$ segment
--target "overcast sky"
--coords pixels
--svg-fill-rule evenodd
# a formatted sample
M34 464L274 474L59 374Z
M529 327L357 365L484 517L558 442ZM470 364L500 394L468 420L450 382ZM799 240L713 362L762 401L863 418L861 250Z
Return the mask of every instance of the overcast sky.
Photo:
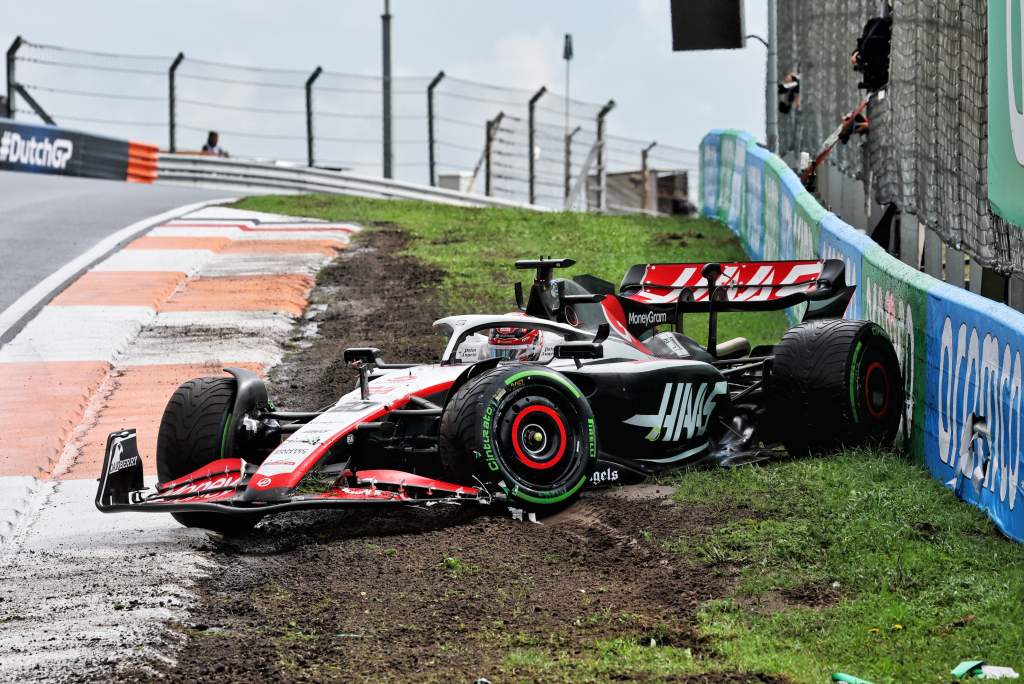
M619 104L609 120L609 129L617 134L695 148L708 128L734 126L764 137L764 47L756 41L743 50L672 53L668 0L392 0L395 74L428 76L443 68L449 75L529 89L544 85L559 93L565 91L562 34L573 33L575 48L570 95L593 103L614 99ZM0 42L6 47L18 33L30 41L104 51L169 55L182 51L189 57L257 66L271 66L308 70L319 63L329 70L380 74L380 18L383 2L371 0L292 0L288 2L259 0L133 0L0 0ZM763 0L746 2L746 32L764 35L766 18ZM73 88L83 77L77 72L51 74L47 84ZM166 132L154 131L155 142L165 144Z

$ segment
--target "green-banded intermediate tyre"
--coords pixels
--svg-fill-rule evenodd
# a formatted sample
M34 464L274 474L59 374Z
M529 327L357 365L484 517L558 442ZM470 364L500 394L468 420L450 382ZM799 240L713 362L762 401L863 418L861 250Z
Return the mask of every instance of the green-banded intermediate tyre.
M877 324L869 321L843 320L825 320L803 323L788 330L775 348L770 383L772 422L783 445L793 455L821 454L848 448L891 445L897 433L905 406L903 381L897 355L888 336Z
M563 375L552 370L524 364L513 364L492 369L472 378L455 391L445 407L440 426L440 456L447 475L460 481L478 481L492 491L505 494L512 506L538 512L553 512L565 507L577 498L594 470L597 453L597 432L591 407L579 388Z
M226 433L231 421L236 389L235 377L207 377L189 380L177 388L169 400L162 417L158 436L156 457L158 481L164 483L184 476L218 459L231 458L233 454L225 452L227 442ZM226 535L241 535L251 530L263 516L259 514L224 514L213 512L183 512L171 514L183 526L207 529Z

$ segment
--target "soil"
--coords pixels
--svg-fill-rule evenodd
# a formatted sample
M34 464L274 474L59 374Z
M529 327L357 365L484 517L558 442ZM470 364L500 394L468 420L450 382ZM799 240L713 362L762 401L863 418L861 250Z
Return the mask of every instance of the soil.
M716 653L696 632L696 612L703 602L724 595L732 579L665 550L664 542L683 536L703 537L714 524L723 524L722 510L704 511L674 505L669 487L648 485L639 488L588 492L573 507L538 524L516 522L500 512L474 507L398 510L370 516L364 511L320 511L286 514L266 520L249 539L231 540L210 536L208 556L217 567L199 587L192 625L184 625L177 665L158 668L157 676L175 681L473 681L482 676L494 682L530 680L531 673L514 670L505 659L513 650L584 658L606 639L626 639L650 648L683 647L713 664ZM346 346L378 346L394 361L431 361L444 341L430 333L430 322L442 315L434 289L443 274L410 258L395 256L408 239L398 230L386 228L372 232L320 274L313 304L295 339L297 347L271 375L274 395L284 409L310 409L328 404L353 385L355 377L340 359ZM691 682L775 682L783 679L752 674L718 673L672 680Z

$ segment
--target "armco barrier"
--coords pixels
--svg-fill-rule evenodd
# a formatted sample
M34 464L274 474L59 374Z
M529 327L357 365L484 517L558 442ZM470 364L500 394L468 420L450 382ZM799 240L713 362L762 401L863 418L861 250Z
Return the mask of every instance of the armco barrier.
M150 183L155 179L157 171L157 147L150 145L99 136L52 126L22 124L0 117L0 169L48 174L67 175Z
M1024 487L1020 465L1024 462L1024 315L1002 305L937 280L893 258L869 238L820 206L779 158L755 144L753 137L741 131L715 130L706 135L701 144L701 201L704 215L724 221L735 232L751 259L838 258L846 263L847 282L858 286L846 316L872 320L884 328L893 340L904 374L908 399L902 428L904 446L924 463L933 476L965 500L983 509L1008 537L1024 543ZM987 429L972 440L971 426L982 418ZM800 315L790 311L791 321Z
M284 165L272 162L191 154L173 154L161 153L158 164L158 177L161 182L219 187L252 191L334 193L376 198L407 199L470 207L497 207L549 211L547 208L500 198L458 192L436 187L301 165Z

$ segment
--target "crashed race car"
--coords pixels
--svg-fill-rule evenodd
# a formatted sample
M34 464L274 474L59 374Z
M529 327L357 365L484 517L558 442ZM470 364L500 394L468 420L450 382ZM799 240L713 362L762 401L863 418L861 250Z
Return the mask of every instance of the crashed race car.
M872 322L841 319L855 288L846 284L842 260L687 264L648 264L631 267L618 287L591 275L553 278L555 269L574 265L570 258L517 261L516 266L537 272L528 294L516 283L517 311L504 315L466 315L443 318L433 326L449 338L438 364L387 363L375 348L347 348L343 359L359 371L358 386L325 409L311 412L282 411L273 403L262 380L250 371L228 368L230 376L193 379L176 389L163 415L156 447L157 484L146 488L134 429L110 434L96 498L99 510L167 512L184 525L231 533L245 532L266 514L293 509L477 502L507 506L520 514L552 512L566 506L588 487L630 483L667 471L699 465L737 465L784 455L822 454L846 447L892 443L904 410L903 384L896 354L886 333ZM773 345L751 347L746 339L717 340L719 313L784 309L804 305L803 320ZM687 314L706 314L707 338L703 345L682 331Z

